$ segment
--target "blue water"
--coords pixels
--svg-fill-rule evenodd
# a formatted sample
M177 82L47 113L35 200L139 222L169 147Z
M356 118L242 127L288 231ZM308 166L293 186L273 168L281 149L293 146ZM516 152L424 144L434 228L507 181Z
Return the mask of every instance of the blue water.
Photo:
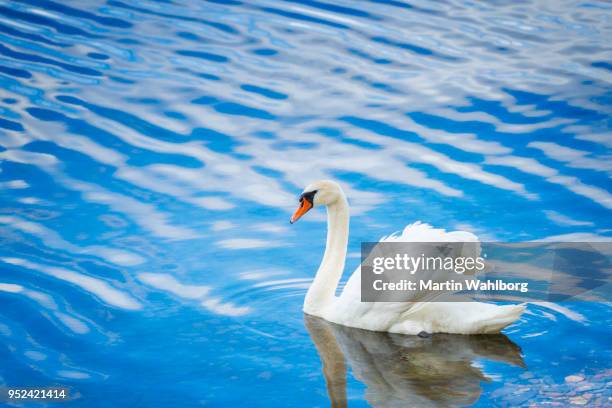
M419 219L441 228L471 230L483 240L612 241L611 3L601 1L274 1L81 1L22 0L0 4L0 386L67 386L73 399L61 406L113 407L218 406L290 407L343 406L498 406L587 404L604 407L611 397L611 307L604 303L531 304L520 321L492 339L436 336L426 339L370 333L304 320L300 304L321 258L325 235L324 211L313 211L292 227L287 222L303 186L315 179L332 178L344 184L352 209L348 272L358 266L360 242L377 239ZM338 363L324 374L321 360Z

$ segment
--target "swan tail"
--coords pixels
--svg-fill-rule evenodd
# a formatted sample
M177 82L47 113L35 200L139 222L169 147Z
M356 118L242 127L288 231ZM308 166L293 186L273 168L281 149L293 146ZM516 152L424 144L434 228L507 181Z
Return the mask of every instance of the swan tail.
M485 321L482 327L479 331L481 333L496 333L518 320L526 308L526 302L518 305L510 305L498 306L498 312L493 316Z

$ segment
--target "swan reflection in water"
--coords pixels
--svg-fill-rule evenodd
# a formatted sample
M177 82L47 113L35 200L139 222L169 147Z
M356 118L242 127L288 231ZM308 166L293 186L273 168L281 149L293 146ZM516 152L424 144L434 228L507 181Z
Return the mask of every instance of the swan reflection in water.
M490 380L473 361L482 358L525 368L520 347L503 334L487 335L465 335L435 334L428 338L362 330L334 324L313 316L304 315L307 329L315 345L321 359L328 392L333 407L347 407L346 380L347 365L352 369L353 375L367 386L365 397L372 407L455 407L471 405L478 400L482 391L480 382Z

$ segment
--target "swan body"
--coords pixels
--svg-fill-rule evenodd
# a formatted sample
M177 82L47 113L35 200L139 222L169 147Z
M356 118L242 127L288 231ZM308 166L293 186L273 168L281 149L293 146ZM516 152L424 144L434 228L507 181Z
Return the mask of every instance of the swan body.
M524 310L525 305L500 305L468 301L461 302L453 301L419 302L418 298L413 302L361 302L361 271L359 266L352 274L340 296L335 295L336 289L343 273L348 242L349 226L349 207L344 193L338 183L328 180L323 180L308 185L300 197L300 206L291 219L292 224L313 207L326 206L328 225L326 248L322 261L304 300L303 311L307 314L319 317L331 322L346 326L368 330L414 335L423 332L465 334L496 333L517 320ZM383 238L380 242L478 242L477 237L469 232L458 231L450 232L434 228L427 224L418 222L406 226L402 233Z

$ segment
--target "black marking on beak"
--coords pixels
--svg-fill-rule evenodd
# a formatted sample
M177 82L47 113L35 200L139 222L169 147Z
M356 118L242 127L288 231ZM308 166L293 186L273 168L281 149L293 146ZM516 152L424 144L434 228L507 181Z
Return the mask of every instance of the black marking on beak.
M302 202L302 200L306 200L307 201L312 205L313 205L314 196L317 192L317 190L313 190L313 191L302 193L299 197L299 202Z

